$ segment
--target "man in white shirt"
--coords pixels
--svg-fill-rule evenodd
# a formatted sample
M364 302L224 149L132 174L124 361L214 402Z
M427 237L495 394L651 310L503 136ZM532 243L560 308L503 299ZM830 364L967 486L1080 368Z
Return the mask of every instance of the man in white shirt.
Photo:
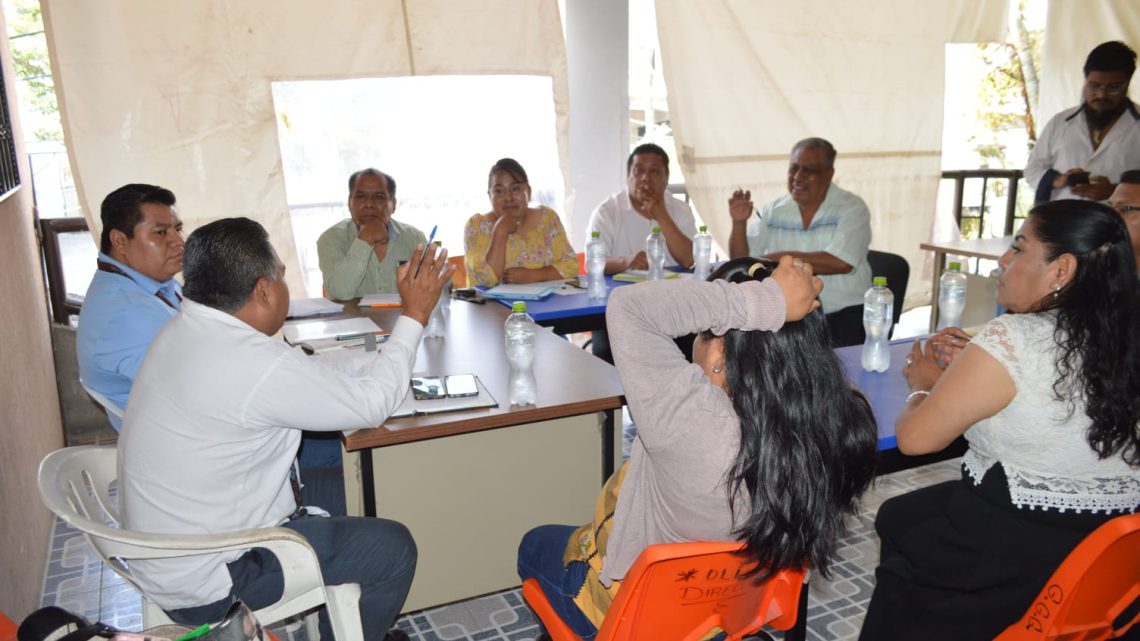
M392 520L355 517L316 517L301 510L290 481L290 469L304 430L327 431L370 428L381 424L404 400L423 327L453 269L447 266L445 251L399 269L398 282L404 310L382 351L329 359L309 357L273 336L283 325L290 301L283 268L263 227L250 219L236 218L216 221L197 229L186 242L183 269L185 280L183 310L163 327L152 343L135 382L119 441L119 489L125 526L134 530L167 534L216 533L281 525L301 533L316 550L326 584L358 583L361 587L360 608L365 640L381 641L402 607L414 573L417 549L407 528ZM238 597L256 610L277 601L282 592L282 571L275 557L264 550L132 562L142 590L178 622L193 625L219 620ZM302 505L330 490L308 483L302 491ZM332 638L326 615L322 611L321 638ZM392 631L387 639L406 639L402 632Z
M799 141L792 148L787 180L788 194L764 205L755 219L752 215L755 210L748 191L737 190L728 203L732 224L729 245L730 257L750 256L777 259L785 255L810 263L826 285L820 297L829 325L834 347L861 344L864 340L862 317L863 296L870 287L872 274L867 258L871 236L869 209L860 197L833 184L834 164L837 152L828 140L813 137Z
M606 247L607 260L604 274L610 275L630 269L645 270L649 267L645 251L646 241L654 226L659 226L667 248L665 266L679 265L686 267L692 266L692 239L697 233L694 216L688 204L668 193L669 158L664 149L654 143L645 143L635 148L627 160L627 188L613 195L598 205L592 213L587 228L587 239L596 230ZM592 331L592 352L609 363L613 362L605 330Z
M1056 114L1043 129L1029 158L1024 173L1026 181L1036 189L1035 203L1067 198L1080 198L1101 201L1107 200L1123 172L1140 167L1140 111L1128 98L1129 83L1136 67L1136 53L1123 42L1113 41L1096 46L1088 55L1084 69L1083 104Z

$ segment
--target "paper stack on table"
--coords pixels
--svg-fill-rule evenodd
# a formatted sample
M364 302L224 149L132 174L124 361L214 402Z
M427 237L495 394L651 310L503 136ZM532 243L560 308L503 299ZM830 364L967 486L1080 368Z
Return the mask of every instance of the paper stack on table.
M324 321L320 320L301 321L288 323L283 327L283 334L286 341L291 345L304 347L315 353L333 349L357 347L364 345L366 335L376 335L378 343L384 341L390 332L382 329L368 316Z
M344 307L343 304L333 302L325 298L306 298L302 299L291 299L287 316L289 318L301 318L342 312Z

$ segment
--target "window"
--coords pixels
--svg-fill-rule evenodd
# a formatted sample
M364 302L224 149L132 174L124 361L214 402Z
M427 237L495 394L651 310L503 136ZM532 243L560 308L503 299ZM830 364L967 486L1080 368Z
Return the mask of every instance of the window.
M374 167L391 175L397 184L395 219L416 226L426 234L438 224L437 237L453 256L463 253L463 227L470 215L491 211L487 191L487 171L499 158L512 157L526 168L532 190L532 204L546 205L563 215L563 180L557 150L552 80L544 76L422 76L334 81L276 82L273 86L288 203L304 281L309 296L320 295L322 282L316 255L316 240L327 227L347 217L348 176L359 169Z

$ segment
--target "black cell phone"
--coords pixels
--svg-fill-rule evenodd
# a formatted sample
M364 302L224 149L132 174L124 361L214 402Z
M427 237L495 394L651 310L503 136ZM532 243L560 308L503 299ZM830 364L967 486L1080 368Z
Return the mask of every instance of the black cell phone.
M411 380L413 395L416 400L431 400L446 398L446 390L443 380L437 376L429 377L413 377Z
M460 374L446 376L446 392L448 397L465 397L478 395L479 391L476 381L476 377L472 374Z
M471 288L465 288L461 289L456 289L452 290L452 297L457 299L479 304L483 304L485 300L477 289Z
M1067 178L1067 185L1072 186L1082 184L1090 184L1090 176L1089 172L1077 172L1079 173L1070 174Z

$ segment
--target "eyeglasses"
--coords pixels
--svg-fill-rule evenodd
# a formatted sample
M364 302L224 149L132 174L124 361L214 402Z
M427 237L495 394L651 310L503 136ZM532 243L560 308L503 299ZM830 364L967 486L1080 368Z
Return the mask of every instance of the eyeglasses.
M1132 205L1123 204L1112 206L1116 211L1122 215L1128 214L1132 212L1140 212L1140 206Z
M1086 82L1085 88L1088 93L1093 94L1103 93L1107 96L1113 97L1122 95L1126 93L1128 88L1128 83L1117 83L1104 85L1092 82Z
M499 198L508 194L512 196L517 196L525 193L527 187L527 183L518 183L516 182L507 187L499 185L494 186L490 191L491 197Z

